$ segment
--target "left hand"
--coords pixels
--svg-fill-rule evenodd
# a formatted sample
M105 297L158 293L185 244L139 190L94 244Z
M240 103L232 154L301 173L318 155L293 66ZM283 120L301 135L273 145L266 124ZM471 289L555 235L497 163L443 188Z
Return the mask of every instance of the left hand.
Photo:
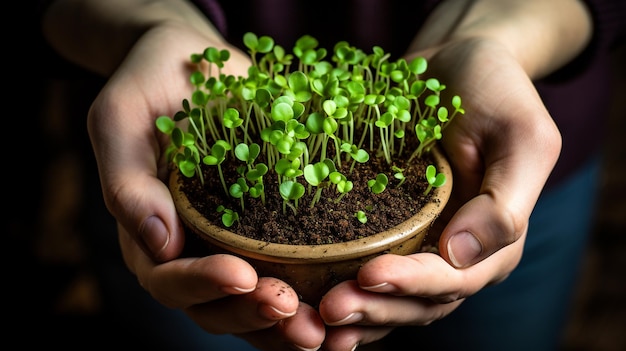
M463 98L466 114L455 119L446 130L442 145L452 166L454 177L452 197L434 229L442 228L439 244L440 256L432 253L419 253L406 256L386 255L375 258L361 267L356 281L344 282L333 288L321 301L319 313L329 326L324 350L350 350L357 344L364 344L380 339L391 331L394 326L409 325L425 325L448 315L466 299L488 285L503 281L521 260L530 215L542 189L559 155L561 144L560 134L526 73L504 46L493 40L472 38L437 48L429 59L429 74L439 78L450 93L454 92Z
M511 270L522 251L524 237L500 250L478 264L464 269L454 268L438 255L431 253L422 253L405 256L393 255L383 255L368 262L360 271L358 279L342 283L333 288L322 300L319 311L328 326L323 350L350 350L357 344L363 345L382 339L396 327L410 325L416 326L425 325L448 316L467 298L480 290L496 277L506 275L505 271Z

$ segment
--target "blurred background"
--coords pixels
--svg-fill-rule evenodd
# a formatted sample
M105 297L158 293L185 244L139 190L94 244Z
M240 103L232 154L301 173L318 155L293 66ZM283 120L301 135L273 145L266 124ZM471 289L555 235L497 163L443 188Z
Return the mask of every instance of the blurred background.
M102 297L108 293L99 280L103 273L94 262L102 258L99 253L109 250L117 251L115 226L102 201L95 164L86 131L85 118L90 103L103 82L60 62L40 60L40 53L45 50L37 41L11 39L16 42L7 49L16 67L27 67L11 85L14 89L5 98L6 110L13 123L4 131L10 137L5 152L5 176L9 183L4 198L8 200L9 245L4 246L10 260L5 260L8 279L3 283L11 325L8 332L26 330L33 332L28 336L18 338L25 344L72 347L115 345L128 334L126 323L108 318L106 300ZM562 351L621 351L626 350L626 223L626 69L626 51L623 46L616 53L614 59L617 89L605 148L606 165L600 181L602 191L592 236L568 328L563 340ZM111 258L111 266L120 267L122 261L120 256ZM35 162L29 157L34 151L37 156Z

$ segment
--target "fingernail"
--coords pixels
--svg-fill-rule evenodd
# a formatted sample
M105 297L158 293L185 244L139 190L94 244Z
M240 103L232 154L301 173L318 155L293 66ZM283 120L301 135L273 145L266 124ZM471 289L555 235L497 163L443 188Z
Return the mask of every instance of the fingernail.
M396 291L397 290L395 286L386 282L384 282L379 284L370 286L360 286L361 289L373 292L384 293L392 293Z
M448 253L453 265L458 268L464 267L470 264L477 257L482 253L482 245L478 239L472 234L468 232L460 232L451 237L448 243Z
M285 318L290 317L296 314L297 311L294 310L293 312L287 313L280 310L272 306L267 305L269 306L268 307L278 315L277 318L277 319L281 319Z
M313 348L308 348L304 347L294 344L292 345L295 350L306 351L316 351L320 349L321 347L321 345Z
M330 326L337 326L341 325L352 324L361 321L363 318L363 314L358 312L355 312L350 314L344 318L338 321L332 322L327 322L326 324Z
M255 287L247 288L243 288L234 286L231 288L238 292L243 293L249 293L255 290L257 288Z
M254 286L250 288L246 288L235 286L223 286L220 290L225 293L231 295L235 295L244 294L252 292L256 290L256 286Z
M153 257L158 257L161 252L166 248L169 242L169 233L164 224L158 216L150 216L145 221L139 233L140 240L143 242L144 247L148 249L150 253L152 253Z

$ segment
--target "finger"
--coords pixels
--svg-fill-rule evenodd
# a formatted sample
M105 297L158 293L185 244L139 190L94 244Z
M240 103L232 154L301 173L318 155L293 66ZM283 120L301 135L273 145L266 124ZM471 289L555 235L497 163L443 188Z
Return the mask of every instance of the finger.
M323 351L329 351L360 350L360 347L380 340L389 334L395 328L391 327L376 327L362 326L346 325L348 326L334 327L329 327L327 330L327 335L323 345Z
M158 301L171 308L183 308L216 300L232 294L241 294L248 293L256 289L258 279L255 270L245 261L237 257L229 255L215 255L199 258L186 258L173 260L166 263L156 264L141 250L136 242L121 229L119 237L124 259L130 270L136 275L141 286L146 290Z
M285 283L275 278L262 278L257 280L256 272L246 261L234 256L221 254L198 258L186 258L174 260L156 265L121 227L120 242L125 260L131 270L137 275L141 285L159 302L171 308L181 308L199 325L208 332L216 334L241 333L266 329L276 324L280 320L291 317L295 314L299 304L298 296L294 290Z
M458 269L451 266L438 255L430 253L420 253L406 256L396 255L385 255L374 258L365 264L360 270L357 277L359 286L364 290L401 296L417 296L426 297L440 303L446 303L470 296L476 293L487 285L494 284L506 278L518 264L522 255L525 236L511 245L505 247L480 263L464 269Z
M255 290L246 294L229 296L222 299L192 306L186 309L190 317L209 332L217 334L231 333L237 334L266 329L273 326L279 321L294 316L298 308L299 303L297 295L287 284L275 278L260 278Z
M373 259L362 267L358 273L358 284L363 290L402 296L409 296L424 297L441 300L445 298L445 302L450 302L471 295L486 285L491 278L487 273L482 277L469 274L465 271L452 267L438 255L431 253L420 253L406 256L396 255L383 255Z
M301 302L294 316L280 321L271 329L239 335L260 349L267 350L315 350L319 349L326 335L325 326L317 311L310 306Z
M183 308L216 300L230 294L242 294L254 291L257 280L256 272L248 263L239 258L229 255L213 255L208 257L178 259L156 266L147 277L141 279L142 284L154 297L163 302L168 301L166 305L177 308Z
M385 326L416 325L426 325L449 314L461 304L464 299L459 299L450 303L440 304L428 298L412 296L398 296L371 292L361 289L355 281L348 281L335 286L323 299L320 305L320 314L326 323L331 326L359 325L364 326Z
M438 255L430 253L422 253L404 256L390 254L377 257L364 264L359 271L356 281L350 281L339 284L325 295L320 304L320 314L327 324L335 326L352 324L365 325L424 325L445 317L458 307L465 298L474 294L489 284L493 284L505 279L521 260L524 237L513 244L505 247L480 263L464 269L458 269L451 266Z

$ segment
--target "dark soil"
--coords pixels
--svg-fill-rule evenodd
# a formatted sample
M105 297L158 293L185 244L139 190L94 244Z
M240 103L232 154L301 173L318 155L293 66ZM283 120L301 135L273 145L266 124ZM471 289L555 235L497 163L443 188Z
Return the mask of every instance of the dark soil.
M324 188L321 201L312 208L310 206L312 195L307 192L299 201L296 214L290 206L283 214L283 201L278 192L276 181L271 170L264 178L266 189L266 203L248 196L245 202L245 211L242 212L239 199L227 198L217 175L217 168L205 166L204 171L205 186L202 186L197 178L183 178L183 188L193 205L204 215L214 223L225 228L221 222L221 214L215 211L219 204L240 213L240 220L228 229L239 234L263 241L287 244L327 244L362 238L393 227L417 212L430 197L422 195L426 187L424 172L427 165L433 162L429 159L414 159L409 166L400 163L396 166L403 168L406 181L398 187L399 180L393 177L390 165L372 158L367 164L357 164L348 178L354 182L354 188L338 203L333 202L340 194L332 187ZM367 181L375 178L377 173L386 173L390 181L386 190L379 194L373 194L367 185ZM237 179L233 165L224 164L225 179ZM355 213L363 209L367 215L367 221L364 225L356 219ZM342 174L347 174L346 169L342 169ZM344 161L343 168L349 167Z

